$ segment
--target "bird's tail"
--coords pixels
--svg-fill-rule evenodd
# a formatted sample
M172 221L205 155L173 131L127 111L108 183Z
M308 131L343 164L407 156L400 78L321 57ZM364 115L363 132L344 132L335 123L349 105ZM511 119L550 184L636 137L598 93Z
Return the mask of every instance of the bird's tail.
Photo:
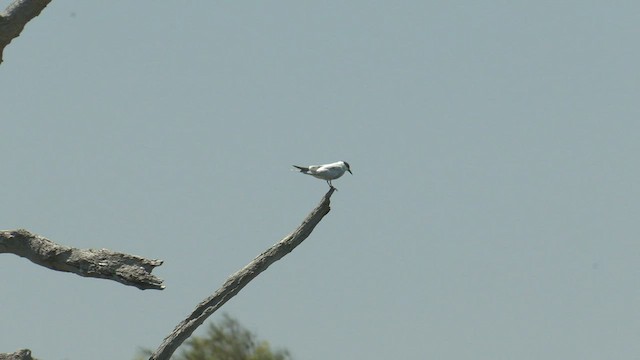
M302 173L306 173L304 174L308 173L309 169L308 167L304 167L293 165L291 165L300 171Z

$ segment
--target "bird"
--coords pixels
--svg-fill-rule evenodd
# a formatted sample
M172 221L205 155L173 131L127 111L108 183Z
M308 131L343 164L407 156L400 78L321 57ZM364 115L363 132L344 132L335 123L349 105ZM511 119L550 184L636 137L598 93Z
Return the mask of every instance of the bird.
M326 181L330 187L335 189L332 184L332 180L339 178L347 171L352 175L354 174L351 172L350 165L345 161L340 161L328 164L320 165L311 165L306 167L302 166L293 165L300 172Z

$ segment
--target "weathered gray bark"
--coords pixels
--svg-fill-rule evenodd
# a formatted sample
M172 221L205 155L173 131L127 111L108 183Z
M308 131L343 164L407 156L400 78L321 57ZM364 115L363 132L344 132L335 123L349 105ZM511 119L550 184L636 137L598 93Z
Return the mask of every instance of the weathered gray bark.
M22 349L20 350L19 350L14 353L0 353L0 360L34 360L31 356L31 351L27 349Z
M330 198L336 188L331 188L324 196L320 203L307 217L297 229L292 233L255 258L246 266L228 278L225 282L216 292L196 306L191 315L177 325L175 329L167 336L157 350L151 355L150 360L168 360L175 351L193 332L199 326L211 315L236 294L253 279L275 262L290 252L309 236L315 227L330 210Z
M49 4L51 0L16 0L7 6L4 12L0 13L0 63L2 63L3 57L3 50L13 39L19 36L27 23L35 17L39 15L42 10Z
M32 233L26 230L16 230L0 231L0 253L11 253L28 259L34 263L55 270L74 273L86 277L102 278L116 281L126 285L133 286L143 290L148 289L164 289L163 280L151 274L152 270L164 262L160 260L151 260L128 254L114 252L106 249L80 249L59 245L50 240Z

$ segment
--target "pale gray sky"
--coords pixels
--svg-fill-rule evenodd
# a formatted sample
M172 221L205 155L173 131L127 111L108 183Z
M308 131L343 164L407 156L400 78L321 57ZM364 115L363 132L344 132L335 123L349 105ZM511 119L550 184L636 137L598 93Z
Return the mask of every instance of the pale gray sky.
M0 70L2 200L1 229L27 228L60 243L83 248L100 247L166 260L154 273L166 280L165 291L141 291L110 282L50 271L12 255L1 256L0 352L27 347L42 359L132 359L138 347L155 348L174 326L230 275L297 226L327 190L325 182L289 171L290 165L348 160L354 173L337 180L330 213L302 245L259 277L222 309L275 346L287 347L297 359L449 359L453 360L636 359L640 353L640 245L638 241L640 124L640 4L633 2L606 4L596 1L536 2L317 1L205 2L53 1L6 50Z

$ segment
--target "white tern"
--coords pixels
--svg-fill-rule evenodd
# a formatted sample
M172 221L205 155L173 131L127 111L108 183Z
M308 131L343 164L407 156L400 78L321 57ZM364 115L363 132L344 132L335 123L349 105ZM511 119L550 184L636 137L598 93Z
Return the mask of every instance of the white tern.
M337 162L328 164L320 165L311 165L306 167L293 165L296 168L302 173L327 181L330 187L333 188L332 182L331 181L341 177L346 171L353 175L350 169L350 165L344 161L339 161Z

